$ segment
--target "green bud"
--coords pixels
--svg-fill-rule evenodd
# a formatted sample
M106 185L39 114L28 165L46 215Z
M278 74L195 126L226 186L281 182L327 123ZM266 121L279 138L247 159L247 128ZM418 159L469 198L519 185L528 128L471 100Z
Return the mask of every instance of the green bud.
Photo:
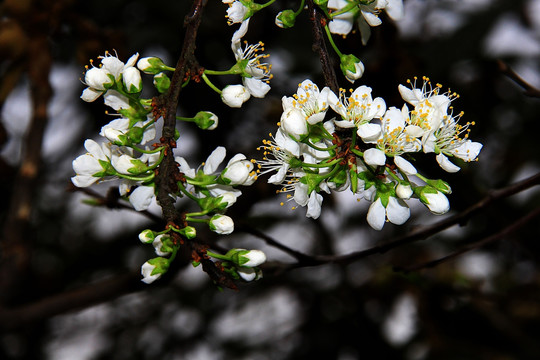
M214 113L207 111L199 111L194 118L194 122L196 123L198 127L204 130L214 130L218 125L218 118Z
M180 230L180 234L187 238L188 239L192 239L196 237L196 230L194 227L190 226L187 226Z
M162 72L154 76L153 83L156 88L160 93L164 93L168 91L171 82L169 78L166 74Z
M340 67L345 77L352 83L363 75L365 69L363 63L355 56L351 54L342 55L340 59Z
M174 71L175 69L165 65L161 59L156 57L146 57L140 59L137 64L137 68L147 74L156 74L164 70Z
M144 230L139 234L139 240L143 243L149 243L153 242L155 238L155 234L152 230L148 229Z
M296 15L294 11L289 9L287 10L282 11L276 16L275 20L275 24L279 27L285 29L293 27L295 25Z

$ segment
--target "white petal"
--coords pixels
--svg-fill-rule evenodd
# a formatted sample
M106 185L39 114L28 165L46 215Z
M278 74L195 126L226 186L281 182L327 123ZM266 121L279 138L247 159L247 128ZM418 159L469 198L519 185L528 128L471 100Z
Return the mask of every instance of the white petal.
M233 35L231 42L235 42L240 41L242 37L246 34L248 30L249 22L250 18L248 18L248 19L242 22L240 27L239 28Z
M209 175L215 173L218 167L222 162L224 159L226 155L226 150L223 146L219 146L211 153L205 162L203 169L204 174Z
M308 189L308 185L299 182L295 184L294 189L295 187L294 198L295 202L301 206L305 206L308 202L309 198L308 197L307 191Z
M406 174L409 175L414 175L417 173L417 169L411 163L400 156L395 156L394 158L394 162L398 168Z
M313 191L310 196L308 203L308 207L307 211L306 216L311 218L316 219L320 216L321 212L321 206L323 199L322 195L319 194L314 191Z
M376 143L377 139L381 136L381 127L379 124L365 123L367 124L360 125L357 130L358 137L359 135L365 143Z
M386 210L382 204L380 198L373 202L370 206L367 215L367 222L373 229L377 230L381 230L384 226L386 219Z
M444 154L441 153L436 156L436 160L440 166L441 168L450 173L454 173L459 171L460 167L452 163Z
M455 156L463 160L468 161L472 161L476 159L483 146L480 142L474 142L467 140L466 142L451 152Z
M88 102L92 102L96 100L97 98L103 94L103 91L99 91L89 87L85 89L80 97L83 101Z
M386 208L386 214L389 221L394 224L400 225L406 222L410 216L410 210L406 203L402 200L394 197L390 197L388 204Z
M104 101L105 105L109 106L115 110L126 109L130 107L129 103L129 99L124 95L115 90L109 90L105 93L104 97Z
M375 148L370 148L364 152L364 158L365 162L369 165L376 166L381 166L385 165L386 161L386 157L383 151L380 150Z
M388 4L386 5L385 10L389 17L394 20L398 20L402 19L404 15L403 0L388 0Z
M261 80L253 78L245 78L244 77L243 82L246 87L251 95L258 98L262 98L267 94L271 87L268 84Z
M129 197L129 201L133 206L136 211L142 211L147 209L150 205L154 196L154 188L150 186L139 186L133 191Z

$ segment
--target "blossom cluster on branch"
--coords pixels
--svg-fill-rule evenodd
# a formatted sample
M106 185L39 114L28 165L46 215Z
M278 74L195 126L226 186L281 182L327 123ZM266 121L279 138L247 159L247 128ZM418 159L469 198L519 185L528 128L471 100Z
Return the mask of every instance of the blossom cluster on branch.
M416 88L416 79L410 88L400 85L398 89L406 103L400 108L388 107L381 97L372 98L372 89L364 85L350 91L349 96L343 88L338 95L326 87L321 90L310 80L302 81L293 97L282 97L283 111L276 134L272 139L263 141L264 158L260 163L260 174L275 172L267 182L283 186L277 192L286 194L288 200L293 200L300 206L307 206L307 216L313 218L320 217L323 198L320 192L343 191L348 189L371 202L366 221L376 230L382 229L386 221L401 225L410 217L410 210L405 200L417 198L435 214L445 214L449 209L449 202L445 195L451 192L450 186L442 180L425 178L412 163L412 154L420 152L436 154L436 161L447 172L456 172L461 168L448 158L452 157L469 162L476 159L483 145L468 139L471 123L459 124L462 113L454 115L450 102L458 95L449 92L441 94L439 83L434 89L426 77L421 88ZM327 113L331 108L339 117L328 119Z
M315 219L320 216L324 193L348 190L371 202L366 221L373 229L381 230L387 221L400 226L411 216L407 200L417 199L436 215L449 211L450 186L442 180L425 178L413 165L415 153L435 154L436 162L447 172L458 172L460 161L475 161L483 145L468 139L471 123L460 123L462 113L454 114L451 102L458 97L454 92L441 92L442 85L433 86L426 76L419 87L416 78L406 86L399 85L398 90L405 103L399 107L390 106L380 97L373 98L371 88L363 85L349 91L343 89L336 93L326 86L321 89L308 78L300 84L295 94L281 98L283 110L276 133L259 148L263 153L263 160L257 161L237 153L222 167L228 151L222 146L216 147L203 164L193 167L184 156L174 156L175 170L168 167L174 162L169 153L183 137L177 132L174 137L156 139L156 121L164 114L163 103L171 102L175 110L178 99L171 90L187 87L190 80L202 81L218 94L223 103L233 108L239 108L252 97L264 98L270 90L271 68L263 43L249 44L243 39L255 14L276 1L259 4L251 0L221 0L227 5L226 18L229 25L240 24L230 40L234 64L226 70L213 70L200 66L195 59L192 45L189 61L179 61L178 68L168 66L160 58L134 55L125 63L109 52L100 57L100 65L87 67L84 82L87 86L80 97L89 103L103 97L104 103L115 111L116 118L101 129L102 143L89 139L84 142L87 153L72 161L75 174L71 181L78 187L87 187L99 182L117 180L120 194L138 211L147 209L155 198L163 201L184 197L197 204L201 211L192 212L176 209L180 216L166 217L167 225L161 230L145 229L138 235L141 242L152 245L157 256L143 264L141 271L144 283L151 283L166 273L181 246L197 239L196 224L204 224L217 234L226 235L234 232L234 220L225 214L243 192L237 187L252 185L260 175L272 173L267 182L280 186L277 192L300 206L307 206L307 216ZM363 45L368 41L372 27L382 24L380 14L383 10L395 21L403 16L402 0L308 0L322 16L323 22L314 21L340 60L339 66L345 79L352 83L361 78L365 70L363 63L356 55L343 53L332 38L336 34L346 36L358 25ZM192 261L195 266L202 263L206 272L209 259L221 275L230 279L257 280L263 275L258 267L267 260L261 250L232 249L224 254L211 251L206 244L193 249ZM201 129L219 131L217 114L202 110L192 117L176 116L176 120L195 124ZM277 14L275 22L278 27L287 29L295 26L296 19L306 8L305 0L301 0L297 11L286 9ZM142 73L153 76L153 84L158 95L142 99ZM238 82L218 88L210 77L237 75ZM200 14L204 2L194 2L194 13ZM161 187L163 171L169 183Z

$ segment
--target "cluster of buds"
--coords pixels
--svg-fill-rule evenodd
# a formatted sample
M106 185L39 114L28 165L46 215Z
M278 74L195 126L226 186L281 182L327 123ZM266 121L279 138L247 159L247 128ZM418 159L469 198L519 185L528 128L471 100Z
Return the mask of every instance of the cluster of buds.
M462 113L454 115L450 103L458 94L448 92L440 93L441 85L432 86L428 79L424 78L422 88L416 88L416 81L410 82L411 88L399 85L399 91L406 103L400 109L393 107L387 108L385 101L380 97L373 99L371 87L359 86L347 96L344 89L337 95L326 87L321 90L309 80L302 81L293 97L282 97L283 111L276 135L265 141L259 149L265 151L258 170L260 174L275 172L267 182L282 186L277 192L286 194L287 200L293 200L300 206L307 206L307 217L317 218L321 214L322 192L350 190L371 202L366 220L373 229L381 230L387 221L400 225L407 221L411 212L405 200L416 198L435 214L445 214L450 208L446 195L451 193L450 185L441 180L428 179L419 172L411 162L413 153L434 153L438 164L449 173L461 169L449 159L456 158L467 162L476 160L483 145L468 139L471 123L459 124ZM325 121L329 108L339 116Z
M107 52L101 59L101 64L87 69L84 82L88 86L80 96L84 101L91 102L103 95L104 103L116 111L116 118L101 128L102 143L87 139L84 143L87 153L73 160L73 168L76 174L71 180L76 187L87 187L103 181L117 180L120 195L131 203L135 211L147 210L155 197L155 175L165 155L165 147L156 140L155 120L151 99L141 98L142 88L141 72L154 76L154 86L159 93L167 92L171 82L165 72L176 70L164 64L161 59L154 57L139 59L138 54L133 55L125 64L116 57ZM256 179L255 160L248 160L242 153L233 156L222 170L218 170L226 155L225 147L217 147L204 164L195 169L190 167L185 159L179 156L174 157L182 173L177 182L178 192L170 195L177 197L184 196L192 200L200 207L200 211L184 214L187 226L180 228L169 226L163 231L144 230L139 237L142 242L152 244L158 257L149 260L141 267L144 282L150 283L159 278L167 271L184 239L196 238L196 229L189 224L205 223L209 229L219 234L226 235L234 231L234 220L225 214L227 208L234 204L241 193L236 186L250 186ZM245 75L246 86L255 92L269 85L257 83L266 74L255 49L250 47L243 50L235 47L238 62L234 70ZM195 123L200 129L213 130L218 127L218 117L210 111L200 111L192 118L177 116L177 120ZM239 278L245 266L230 276Z

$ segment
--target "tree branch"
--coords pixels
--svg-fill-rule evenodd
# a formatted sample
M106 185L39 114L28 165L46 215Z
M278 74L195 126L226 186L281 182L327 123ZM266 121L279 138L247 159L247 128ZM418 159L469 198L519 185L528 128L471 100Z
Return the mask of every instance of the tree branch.
M388 242L388 243L363 250L344 255L333 256L323 255L308 255L289 248L266 235L256 230L247 228L243 228L243 230L264 240L269 245L278 248L296 258L299 262L292 264L279 264L278 266L288 269L313 266L330 263L346 265L375 254L382 254L393 249L416 241L423 240L452 226L458 224L463 224L476 213L486 209L494 202L510 196L540 184L540 173L504 188L492 191L480 201L461 212L422 229L416 230ZM521 220L510 226L511 232L514 225L520 227Z
M332 62L326 46L325 37L325 33L322 25L326 23L326 19L320 12L313 2L313 0L308 0L307 3L309 13L312 24L313 44L312 49L319 54L319 58L321 63L323 75L325 80L325 83L334 93L339 94L339 86Z

